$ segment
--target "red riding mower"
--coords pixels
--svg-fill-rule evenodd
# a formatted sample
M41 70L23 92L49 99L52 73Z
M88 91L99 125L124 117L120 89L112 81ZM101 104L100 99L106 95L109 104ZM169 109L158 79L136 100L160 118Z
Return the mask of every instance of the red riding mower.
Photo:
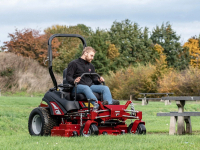
M58 85L53 72L52 67L52 54L51 43L54 37L75 37L79 38L82 42L84 47L86 47L86 43L84 38L82 36L73 34L55 34L50 37L48 43L48 50L49 72L55 88L50 89L44 96L41 103L37 108L33 109L29 116L28 127L30 135L41 136L45 135L58 136L62 136L66 137L77 136L81 135L84 136L107 134L115 135L128 133L135 134L146 134L145 122L142 121L142 111L135 111L133 104L131 100L127 101L125 105L102 105L102 96L98 93L94 93L98 100L99 107L100 108L96 109L95 104L92 108L92 99L86 99L85 95L76 93L76 89L77 83L75 85L75 93L70 93L74 86L67 83L66 78L66 69L64 70L63 75L63 84ZM85 73L80 77L87 75L96 75L100 77L97 73ZM128 127L125 121L128 119L131 119L131 123ZM127 110L129 104L131 109ZM136 119L133 123L132 119Z

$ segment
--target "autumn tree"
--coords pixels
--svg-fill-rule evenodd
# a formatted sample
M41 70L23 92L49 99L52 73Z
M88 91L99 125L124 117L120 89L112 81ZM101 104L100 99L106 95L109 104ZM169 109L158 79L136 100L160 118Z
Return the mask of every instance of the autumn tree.
M14 53L18 55L23 55L21 56L32 58L36 60L42 65L44 65L44 59L47 57L48 47L47 43L50 36L50 34L40 34L40 32L39 30L29 29L17 30L16 28L15 33L11 34L9 34L10 41L4 42L4 49L7 49L9 53L10 52ZM53 57L54 57L58 56L57 52L57 48L58 48L60 44L59 40L55 38L52 42L52 51Z
M166 56L164 52L164 48L160 45L159 44L155 44L153 48L156 52L157 51L160 56L157 60L156 58L155 68L156 66L155 72L152 74L151 79L152 77L152 81L154 81L157 86L157 82L159 78L160 80L167 71L168 69L166 58Z
M113 60L119 56L120 54L118 50L114 44L109 43L109 45L107 53L107 58L113 61Z
M198 39L194 37L189 39L188 38L188 42L184 43L183 47L185 47L189 48L189 53L191 57L190 64L195 67L196 66L200 67L199 66L200 49L199 40L200 39Z

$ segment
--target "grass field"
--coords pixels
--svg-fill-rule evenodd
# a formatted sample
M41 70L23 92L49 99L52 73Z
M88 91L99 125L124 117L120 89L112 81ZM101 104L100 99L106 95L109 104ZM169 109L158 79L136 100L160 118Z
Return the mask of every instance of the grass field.
M162 112L177 111L177 107L173 101L171 105L165 106L163 102L149 102L149 105L141 106L141 102L134 101L135 109L143 111L143 119L146 123L147 135L128 135L130 134L115 136L101 136L85 138L85 137L68 138L56 137L33 137L29 135L28 130L28 119L29 115L33 108L37 107L41 101L42 97L6 97L2 96L0 99L0 149L21 149L49 149L73 149L116 149L155 149L200 149L200 117L192 117L191 119L192 121L193 135L189 135L177 136L179 135L170 136L168 135L169 127L169 117L157 117L156 114L158 112ZM200 103L192 102L188 102L185 106L186 111L200 111ZM127 124L130 124L130 121L127 121ZM121 101L121 103L125 103L125 101Z

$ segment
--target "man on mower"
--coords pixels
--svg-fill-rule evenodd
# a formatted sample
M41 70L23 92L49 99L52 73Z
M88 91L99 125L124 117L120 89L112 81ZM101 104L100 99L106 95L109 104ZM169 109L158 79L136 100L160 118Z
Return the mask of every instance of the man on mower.
M74 85L76 81L77 85L77 94L80 93L84 94L85 95L87 99L92 99L98 101L96 97L93 93L94 92L103 94L103 105L113 104L114 105L119 105L119 101L115 100L112 99L112 96L110 90L107 86L100 84L105 81L103 77L100 77L100 79L96 76L84 76L81 78L80 76L84 73L95 73L95 69L91 62L94 58L96 51L91 47L85 47L82 53L82 56L79 58L69 63L67 71L67 75L66 78L69 83L73 85ZM74 87L72 92L75 92L75 88Z

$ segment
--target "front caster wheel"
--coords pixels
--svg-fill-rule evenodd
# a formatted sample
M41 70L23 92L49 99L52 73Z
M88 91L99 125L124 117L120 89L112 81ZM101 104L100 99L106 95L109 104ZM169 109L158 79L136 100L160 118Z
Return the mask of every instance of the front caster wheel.
M141 134L145 135L146 133L146 129L144 124L138 124L138 126L136 130L135 134ZM131 123L128 128L128 133L134 134L131 132L131 131L133 124L134 123Z
M98 135L99 131L97 126L95 125L97 124L91 124L87 134L83 133L83 132L85 125L84 123L80 130L80 134L85 137L88 137L94 135Z
M73 136L76 137L78 136L78 133L75 131L73 131Z
M105 131L101 133L104 135L108 135L109 134Z

